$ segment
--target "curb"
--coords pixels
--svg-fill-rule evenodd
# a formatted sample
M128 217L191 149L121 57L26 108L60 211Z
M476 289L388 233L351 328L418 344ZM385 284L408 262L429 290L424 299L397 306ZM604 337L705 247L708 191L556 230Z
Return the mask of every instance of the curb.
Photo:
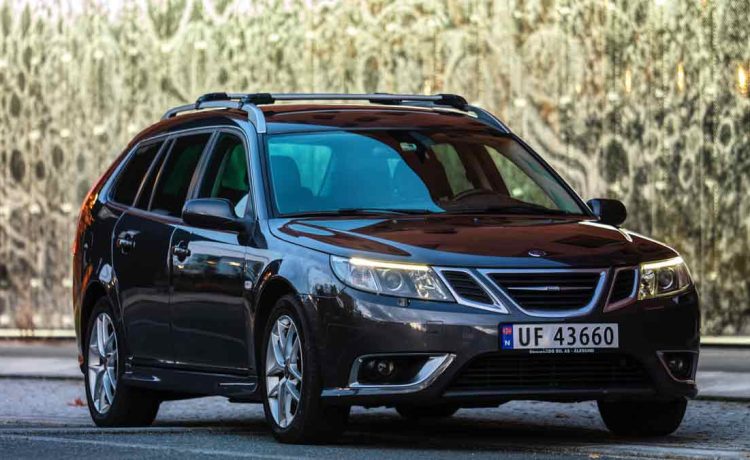
M703 395L699 394L694 400L717 402L728 402L739 403L750 402L750 396L732 396L710 395Z
M703 336L700 341L701 346L733 347L750 347L750 336Z
M43 381L47 380L52 381L83 381L83 373L79 376L67 375L51 375L43 376L45 375L23 374L0 374L0 380L26 380Z

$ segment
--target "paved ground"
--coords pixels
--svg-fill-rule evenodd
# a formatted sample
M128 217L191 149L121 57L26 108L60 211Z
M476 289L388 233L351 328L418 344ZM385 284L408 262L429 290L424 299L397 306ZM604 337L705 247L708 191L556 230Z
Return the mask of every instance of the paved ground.
M593 403L561 404L534 402L513 402L495 409L463 410L450 420L412 424L403 420L391 409L354 409L349 430L338 444L326 446L289 446L276 443L267 429L260 406L229 403L220 397L164 403L154 426L146 429L100 429L93 426L84 403L82 381L76 367L74 346L68 342L40 343L30 347L28 343L0 342L0 458L64 458L73 457L148 458L152 457L185 458L212 456L280 459L293 458L444 458L464 457L481 458L750 458L750 349L707 348L702 351L699 380L703 392L724 400L700 400L691 402L683 426L673 436L656 439L623 439L612 436L605 430Z
M559 404L535 402L513 402L495 409L462 410L452 419L415 425L402 420L391 409L357 410L353 412L350 429L338 444L326 446L291 446L276 444L266 427L260 406L228 403L222 397L164 403L154 427L146 429L100 429L93 427L83 403L83 390L80 381L0 379L0 458L108 457L112 458L225 456L278 459L295 458L452 458L458 455L476 458L582 457L595 458L750 458L750 404L745 402L695 401L689 407L685 422L674 436L656 439L619 439L606 432L593 403Z

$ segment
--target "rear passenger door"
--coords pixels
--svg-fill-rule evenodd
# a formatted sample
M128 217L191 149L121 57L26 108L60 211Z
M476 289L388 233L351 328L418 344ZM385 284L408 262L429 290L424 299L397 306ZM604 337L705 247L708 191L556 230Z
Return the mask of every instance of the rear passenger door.
M210 131L176 136L169 140L158 159L152 165L133 207L124 213L115 228L113 250L113 263L118 282L124 323L129 351L136 364L156 366L174 362L171 333L170 290L170 251L172 234L181 221L181 209L192 184L195 171L203 152L211 137Z
M173 238L172 264L173 270L172 317L174 347L177 361L194 369L214 372L246 374L249 367L249 317L244 296L245 247L240 240L238 232L182 226L175 231ZM222 131L218 135L205 164L203 177L196 186L195 198L221 198L230 201L237 217L243 218L250 212L249 175L247 151L241 134L234 131Z

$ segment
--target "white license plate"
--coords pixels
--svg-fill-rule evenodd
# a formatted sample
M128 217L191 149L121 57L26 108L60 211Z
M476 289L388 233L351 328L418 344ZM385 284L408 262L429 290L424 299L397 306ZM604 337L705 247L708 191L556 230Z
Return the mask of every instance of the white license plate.
M619 344L618 331L618 325L611 323L589 323L563 324L548 323L544 324L500 324L500 332L501 350L526 350L572 348L618 348Z

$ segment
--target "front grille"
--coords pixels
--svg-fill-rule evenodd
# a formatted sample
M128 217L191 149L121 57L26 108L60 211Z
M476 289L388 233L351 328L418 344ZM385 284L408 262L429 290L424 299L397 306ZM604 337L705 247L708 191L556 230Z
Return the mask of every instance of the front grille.
M521 307L533 310L558 310L579 309L589 304L593 299L600 277L600 273L594 272L568 271L570 272L517 272L507 273L503 272L489 273L490 278L510 296Z
M443 270L441 273L445 279L450 285L456 293L464 299L479 303L491 305L493 301L486 292L475 280L472 276L465 272L450 270Z
M627 355L608 353L593 354L517 355L504 355L498 351L477 357L466 366L450 386L447 392L486 391L541 390L557 389L566 390L596 390L617 387L644 387L649 385L649 380L641 364Z
M636 269L627 269L625 270L621 270L617 272L613 285L612 292L610 298L610 303L621 301L630 297L633 293L636 274Z

